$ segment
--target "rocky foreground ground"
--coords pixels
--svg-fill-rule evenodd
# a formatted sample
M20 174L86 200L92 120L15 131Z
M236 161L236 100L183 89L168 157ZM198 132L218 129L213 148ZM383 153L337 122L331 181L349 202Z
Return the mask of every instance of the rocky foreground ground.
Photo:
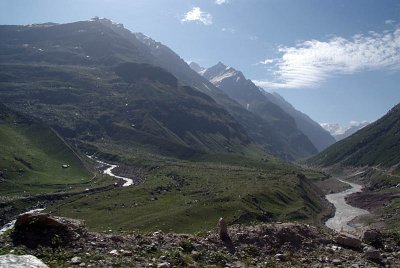
M70 219L54 217L44 214L27 214L19 217L13 230L0 237L0 267L7 267L7 260L18 261L16 255L34 255L50 267L157 267L161 268L174 267L355 267L400 267L400 239L394 235L382 234L375 230L367 230L361 239L331 232L327 230L304 224L292 223L262 224L251 226L234 225L227 228L222 220L214 231L193 235L156 232L149 234L132 233L128 234L96 233L87 231L81 223Z

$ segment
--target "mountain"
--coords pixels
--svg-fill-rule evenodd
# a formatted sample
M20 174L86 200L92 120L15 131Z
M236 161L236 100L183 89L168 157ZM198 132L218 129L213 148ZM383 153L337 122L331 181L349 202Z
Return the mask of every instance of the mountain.
M231 67L227 67L223 63L219 62L218 64L207 69L200 73L216 86L222 90L248 110L263 118L273 125L282 135L286 135L289 139L293 135L301 136L304 133L317 149L321 150L334 143L334 139L315 122L306 115L298 111L281 97L277 94L272 94L265 92L258 87L250 80L246 79L242 73Z
M86 21L66 24L47 24L28 26L0 26L0 33L0 83L2 87L0 97L3 102L21 112L33 115L56 130L72 143L87 149L96 150L101 147L103 143L112 144L111 148L124 148L127 144L157 153L187 158L204 153L219 153L242 152L252 143L246 132L227 111L210 97L193 88L184 85L173 75L164 69L144 62L154 63L154 57L148 48L131 33L118 24L105 20Z
M310 140L319 152L323 150L336 142L333 136L316 122L307 115L296 109L288 102L281 96L277 93L270 93L263 91L263 93L269 100L277 105L292 117L293 117L295 121L297 126Z
M200 65L195 62L190 62L189 65L189 67L195 71L195 72L199 73L205 70L205 68L200 66Z
M317 152L313 146L304 135L297 133L290 134L290 137L283 135L281 130L270 120L249 111L228 94L213 84L206 76L202 76L206 70L197 64L192 62L190 66L194 66L194 70L182 59L173 51L161 43L156 41L141 33L136 33L136 37L144 43L150 50L152 54L156 59L156 64L168 70L185 83L193 87L210 96L225 108L246 130L252 139L263 146L264 149L273 154L287 160L292 160L309 156ZM202 70L199 75L195 70Z
M91 116L85 117L84 109L95 109L100 117L100 108L105 111L102 117L112 119L116 109L122 114L123 109L119 105L126 105L122 99L116 105L105 108L107 102L116 101L111 99L103 100L100 96L112 98L124 95L120 92L113 94L114 90L127 90L130 83L115 74L115 68L120 64L129 62L160 67L178 79L178 87L188 86L200 94L207 95L215 101L212 105L217 109L226 110L228 114L223 113L216 121L222 122L227 118L224 129L237 132L233 137L243 137L237 141L229 140L231 133L226 132L217 137L197 139L202 134L187 132L185 137L179 135L159 121L155 123L151 120L146 120L146 127L142 129L146 134L136 133L137 129L123 127L125 134L135 132L135 144L145 143L157 151L159 147L150 144L163 144L160 149L166 154L191 155L197 154L198 150L216 151L223 147L225 152L230 152L234 146L237 152L242 151L250 139L261 145L266 151L287 160L292 160L305 157L315 153L315 149L304 136L296 134L289 138L281 135L271 123L249 111L190 68L188 64L169 48L140 33L134 34L120 25L106 19L96 19L65 24L55 24L51 23L22 26L0 26L0 62L1 66L0 80L6 90L0 92L0 97L6 97L8 102L19 110L30 113L42 118L53 118L48 123L72 139L77 139L77 143L81 143L84 136L92 140L94 133L103 133L93 138L99 141L104 133L121 133L120 124L115 122L112 127L118 126L118 131L111 131L100 123L101 119ZM87 97L99 97L94 102L84 98L91 105L82 104L81 94ZM64 122L57 121L61 117L49 114L52 112L62 113ZM67 102L55 104L50 102L60 98ZM29 99L40 95L41 100L34 100L35 106ZM78 122L73 112L78 113L83 121ZM150 114L151 107L140 106ZM77 137L74 129L79 129L80 133ZM154 87L155 81L146 81ZM154 98L156 93L145 96ZM29 89L33 82L37 87ZM151 128L163 129L156 132ZM187 94L181 89L179 94ZM179 103L178 94L175 105ZM65 113L57 109L62 107ZM188 105L185 109L196 106ZM49 104L54 106L48 110ZM180 149L176 150L176 143ZM158 135L162 132L161 139ZM78 102L81 106L77 107Z
M368 125L347 138L343 139L309 160L308 162L319 165L326 166L337 164L348 166L374 166L379 165L383 167L392 167L400 164L400 103L393 108L384 116L375 122Z
M365 121L360 123L356 122L352 123L349 127L342 127L338 124L327 123L323 123L319 124L326 130L329 131L334 138L338 141L348 137L369 124L370 123Z

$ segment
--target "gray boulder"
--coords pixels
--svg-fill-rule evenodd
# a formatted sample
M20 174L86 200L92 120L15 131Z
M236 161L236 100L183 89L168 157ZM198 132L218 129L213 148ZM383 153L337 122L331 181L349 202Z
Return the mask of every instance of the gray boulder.
M64 246L70 244L84 234L85 230L80 226L78 222L65 218L55 217L42 213L36 214L23 214L18 217L15 224L14 229L11 235L14 244L18 245L21 244L31 248L35 248L39 246L44 246L55 247Z
M367 244L373 245L376 247L381 247L382 245L383 238L382 234L378 231L373 229L369 229L369 230L364 231L362 235L362 241Z
M337 235L335 239L335 242L340 245L344 247L355 249L357 249L357 250L361 249L361 240L355 237L341 233L342 234Z
M1 255L0 258L0 267L15 268L28 268L26 267L33 268L48 268L48 266L41 261L41 260L36 257L32 255L18 255L8 254L6 255Z

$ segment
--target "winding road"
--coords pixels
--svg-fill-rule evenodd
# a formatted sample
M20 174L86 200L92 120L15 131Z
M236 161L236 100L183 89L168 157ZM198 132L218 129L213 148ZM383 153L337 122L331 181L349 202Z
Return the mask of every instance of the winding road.
M351 188L347 190L338 193L330 194L326 195L327 200L334 205L336 210L334 217L331 218L324 224L328 227L338 232L348 232L346 233L356 234L359 230L353 226L349 225L352 220L358 216L368 214L370 213L366 210L354 207L346 203L345 197L354 193L361 192L363 187L361 185L338 179L338 180L351 186Z

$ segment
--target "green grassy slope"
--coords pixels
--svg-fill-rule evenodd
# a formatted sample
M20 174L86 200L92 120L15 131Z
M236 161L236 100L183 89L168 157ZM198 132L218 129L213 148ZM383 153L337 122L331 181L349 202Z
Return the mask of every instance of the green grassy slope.
M25 195L49 192L65 189L69 185L78 184L90 180L92 175L73 151L50 129L25 117L11 111L0 103L0 195ZM69 165L69 168L61 168L65 164Z
M84 219L90 228L97 230L129 230L152 231L158 230L180 232L194 232L213 229L221 216L225 217L229 222L243 223L294 220L316 223L327 212L322 204L320 192L306 179L299 174L304 171L270 158L266 162L242 158L234 164L232 160L221 164L205 162L172 161L165 159L147 167L146 182L136 187L122 188L111 192L70 198L62 204L52 206L48 210L53 213L75 218ZM307 177L318 176L318 174L306 173Z
M373 123L357 132L351 136L333 145L316 156L309 159L308 162L314 164L328 166L336 164L340 164L348 166L373 166L380 165L385 168L387 168L398 165L400 161L400 105L397 105L388 112L385 116Z

